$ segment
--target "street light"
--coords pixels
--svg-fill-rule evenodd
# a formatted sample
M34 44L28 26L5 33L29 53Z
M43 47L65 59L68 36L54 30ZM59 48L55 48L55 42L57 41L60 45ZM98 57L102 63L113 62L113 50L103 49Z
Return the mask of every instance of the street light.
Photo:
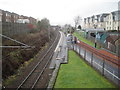
M97 36L97 31L95 31L95 45L94 45L96 49L97 43L97 39L96 34ZM93 25L95 30L97 28L97 24L96 24Z

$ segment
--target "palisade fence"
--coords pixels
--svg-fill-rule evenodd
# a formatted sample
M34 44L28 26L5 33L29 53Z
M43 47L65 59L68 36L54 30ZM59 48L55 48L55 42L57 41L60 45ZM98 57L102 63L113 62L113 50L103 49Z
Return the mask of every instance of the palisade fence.
M110 51L117 55L117 50L119 49L120 50L119 46L118 49L116 45L114 45L110 44L112 45L108 48L107 43L104 43L104 39L97 39L97 44L102 47L106 49L109 49L109 51ZM85 32L81 32L84 33L84 34L80 34L82 33L77 31L80 35L81 36L89 40L94 43L95 43L95 37L94 37L90 35L86 35L85 36ZM103 32L109 35L111 33L109 32ZM120 36L119 34L118 37Z
M105 55L101 53L96 49L93 47L92 47L81 41L80 42L79 44L72 44L72 46L73 50L77 53L94 68L98 71L104 76L109 79L109 80L113 82L117 85L120 86L120 61L119 59L115 59L109 56Z
M2 34L7 36L11 36L21 34L25 33L23 34L28 33L30 32L30 27L29 29L28 24L18 23L14 23L2 22Z

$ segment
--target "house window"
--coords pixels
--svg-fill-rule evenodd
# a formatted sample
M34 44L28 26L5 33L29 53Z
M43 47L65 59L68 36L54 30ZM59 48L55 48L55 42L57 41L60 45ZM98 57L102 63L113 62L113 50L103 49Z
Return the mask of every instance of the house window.
M111 26L111 21L110 24Z

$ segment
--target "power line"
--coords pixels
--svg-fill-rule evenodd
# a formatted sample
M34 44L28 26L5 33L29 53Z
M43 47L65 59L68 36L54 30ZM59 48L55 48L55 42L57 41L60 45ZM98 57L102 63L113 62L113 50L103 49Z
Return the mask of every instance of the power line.
M15 42L20 44L24 46L0 46L0 47L5 48L31 48L32 47L33 49L33 46L30 46L17 40L11 38L2 34L0 34L0 36L1 36Z

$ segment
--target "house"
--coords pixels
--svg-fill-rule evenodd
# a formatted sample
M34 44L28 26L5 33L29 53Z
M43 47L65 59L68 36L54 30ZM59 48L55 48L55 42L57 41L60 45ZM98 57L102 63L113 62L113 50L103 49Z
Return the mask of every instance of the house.
M116 34L109 34L106 39L107 48L111 51L114 52L116 52L116 47L117 47L115 42L119 39L118 35Z
M2 14L3 12L2 17L2 21L5 22L12 22L12 17L11 19L12 14L10 12L6 11L3 11L2 9Z
M105 13L97 15L94 15L90 17L84 18L84 29L98 29L111 30L115 30L119 31L120 29L120 10L115 11L110 13Z
M13 23L17 23L18 18L19 20L19 15L15 13L11 13L12 24Z
M111 12L107 17L106 20L106 30L120 30L120 10L118 11Z
M21 15L19 15L19 19L17 19L17 23L30 23L29 17Z
M30 24L36 24L37 22L37 20L35 18L31 17L29 17Z
M95 18L94 14L91 18L90 16L90 28L96 28L94 22L95 24Z
M105 20L107 19L105 19L107 15L110 15L107 13L102 13L104 14L94 15L90 17L84 18L84 28L89 29L105 29L106 25L105 21L106 22Z
M30 23L29 19L19 19L18 18L17 23Z
M98 26L98 28L102 28L102 29L106 30L106 17L110 14L106 13L102 13L104 14L100 14Z
M90 17L85 18L87 19L83 19L86 20L84 26L85 24L85 28L90 28Z

